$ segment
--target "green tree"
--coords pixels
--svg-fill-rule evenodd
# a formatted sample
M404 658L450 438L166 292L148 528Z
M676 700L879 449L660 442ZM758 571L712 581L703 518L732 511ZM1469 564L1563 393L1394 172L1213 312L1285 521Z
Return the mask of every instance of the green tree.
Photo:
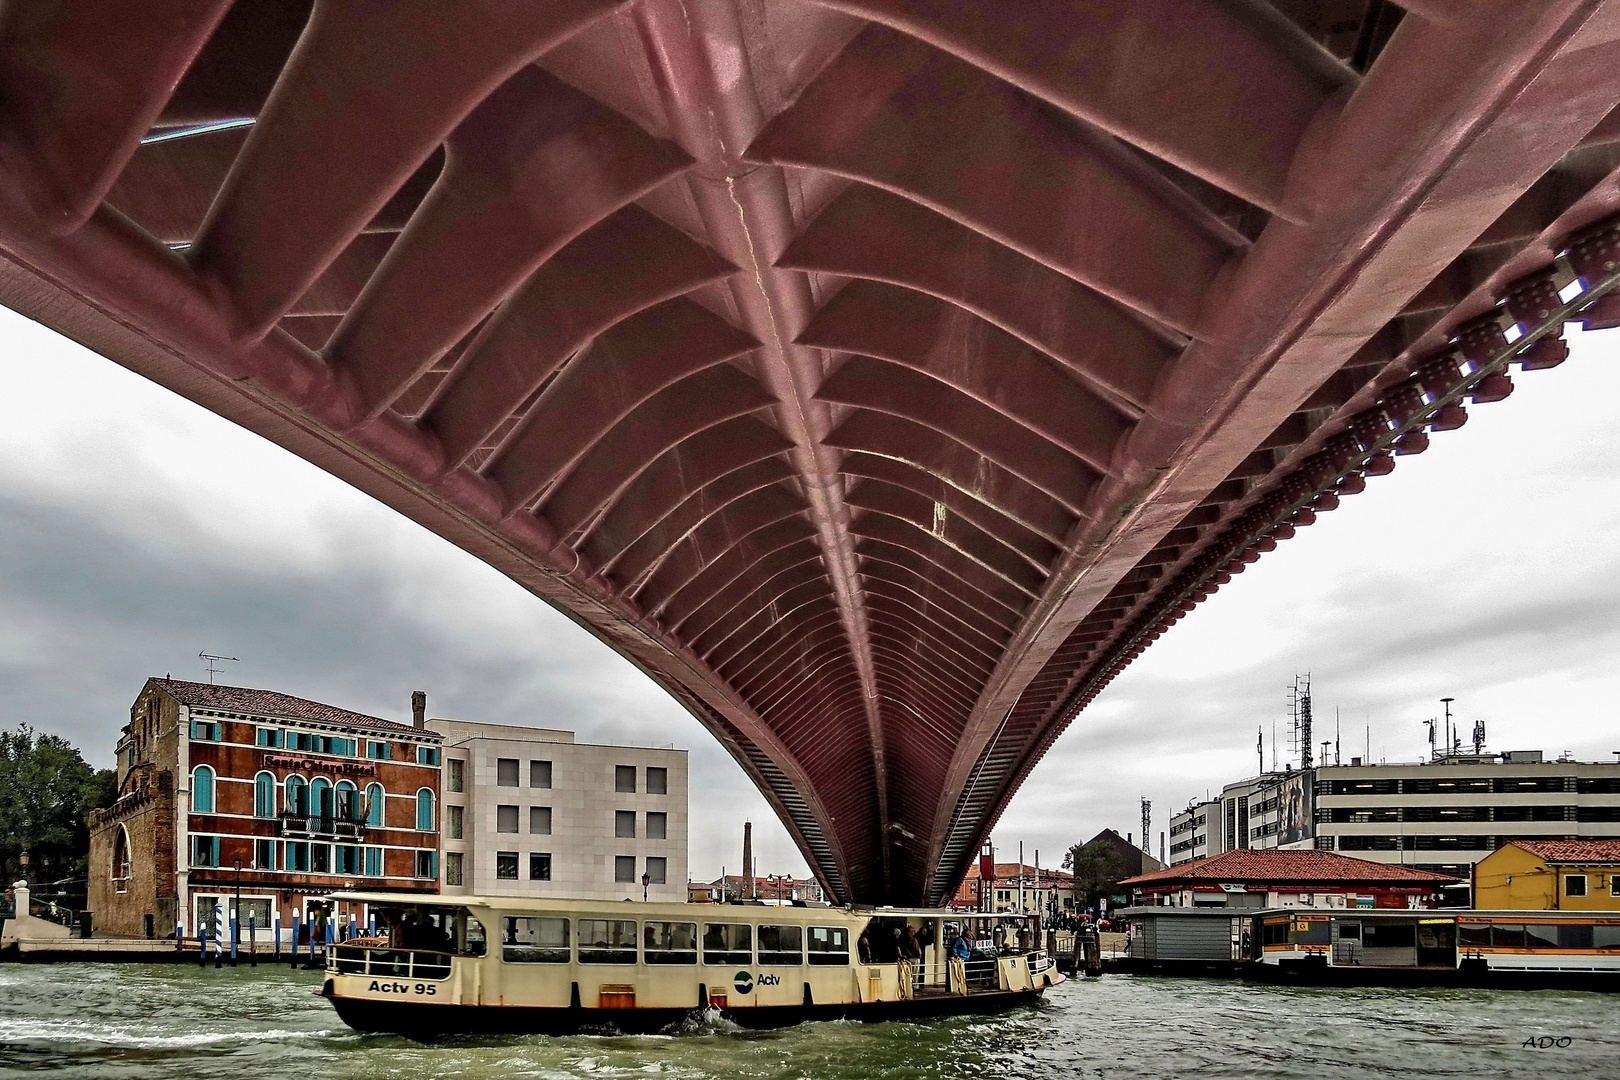
M111 770L93 771L73 745L59 735L38 735L25 724L13 732L0 731L0 879L9 884L23 875L19 856L26 850L31 858L26 876L41 883L84 876L89 844L88 817L91 810L110 804L116 796L116 774Z
M1064 855L1063 868L1073 875L1075 896L1079 907L1095 906L1099 897L1111 895L1116 891L1118 882L1125 874L1124 862L1116 849L1105 841L1099 839L1084 845L1075 845Z

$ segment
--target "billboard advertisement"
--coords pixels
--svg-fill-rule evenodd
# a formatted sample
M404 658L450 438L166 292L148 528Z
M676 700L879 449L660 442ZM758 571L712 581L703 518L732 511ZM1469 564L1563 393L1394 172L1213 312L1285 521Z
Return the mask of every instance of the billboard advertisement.
M1310 771L1301 771L1284 778L1279 789L1279 844L1290 844L1314 837L1313 788Z

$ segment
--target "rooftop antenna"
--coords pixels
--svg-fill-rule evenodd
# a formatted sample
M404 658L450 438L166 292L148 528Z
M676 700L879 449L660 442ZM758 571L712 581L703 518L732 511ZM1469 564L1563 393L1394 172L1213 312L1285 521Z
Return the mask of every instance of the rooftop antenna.
M1335 712L1335 721L1334 758L1334 765L1337 766L1341 764L1340 750L1340 736L1342 732L1342 726L1339 709L1336 705Z
M1450 705L1455 700L1452 696L1440 699L1444 706L1445 713L1446 739L1446 746L1448 753L1455 749L1461 738L1454 737Z
M210 685L214 684L215 677L223 671L217 664L223 662L241 662L238 658L203 652L199 652L198 657L205 660L208 677Z
M1277 741L1275 727L1275 719L1273 722L1273 737L1272 772L1278 770L1278 756Z
M1430 718L1420 721L1428 726L1428 739L1431 750L1431 761L1437 756L1435 751L1436 741L1436 728L1439 721L1435 718Z
M1294 681L1290 688L1290 747L1299 754L1300 766L1302 770L1311 768L1312 762L1313 740L1312 731L1312 709L1310 677L1308 672L1301 676L1296 674Z
M1476 720L1473 731L1473 740L1474 752L1476 756L1482 753L1483 746L1486 739L1486 730L1484 720Z
M1329 740L1323 740L1321 744L1322 749L1320 761L1324 764L1328 761L1328 753L1329 747L1333 745L1333 742Z
M1258 766L1258 771L1261 775L1265 772L1264 757L1263 732L1263 728L1257 726L1257 744Z
M1151 844L1151 801L1145 797L1141 797L1141 816L1143 841L1142 850L1148 851Z

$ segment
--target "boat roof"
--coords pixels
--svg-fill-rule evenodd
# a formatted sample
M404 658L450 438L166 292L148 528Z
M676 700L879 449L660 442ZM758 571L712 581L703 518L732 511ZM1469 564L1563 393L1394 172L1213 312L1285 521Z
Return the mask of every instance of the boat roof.
M798 906L748 903L728 904L541 897L413 895L394 892L343 891L331 894L330 899L381 905L463 907L511 913L530 911L545 913L569 913L582 910L597 913L623 912L626 917L702 917L715 922L727 917L757 921L764 919L809 923L835 917L851 923L883 917L899 917L961 921L968 919L1004 921L1027 919L1033 916L1007 912L996 913L956 912L938 908L835 908L827 906Z

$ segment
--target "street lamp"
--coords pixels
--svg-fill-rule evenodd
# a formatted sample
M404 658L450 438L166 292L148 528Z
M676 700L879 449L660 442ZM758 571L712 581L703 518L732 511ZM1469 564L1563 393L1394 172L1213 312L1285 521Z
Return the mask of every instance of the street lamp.
M648 888L650 884L650 873L645 871L641 877L641 882L643 886L644 897L643 897L645 903L648 899Z

